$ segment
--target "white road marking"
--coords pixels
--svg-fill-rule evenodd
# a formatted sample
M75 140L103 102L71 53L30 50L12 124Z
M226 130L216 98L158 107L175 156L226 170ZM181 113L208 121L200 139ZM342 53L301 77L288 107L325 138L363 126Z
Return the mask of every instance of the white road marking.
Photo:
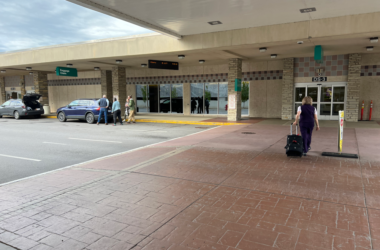
M78 167L78 166L96 161L116 156L128 153L139 150L145 148L146 148L163 143L186 137L197 134L205 132L219 127L221 126L217 126L212 128L198 132L184 136L175 138L160 142L148 145L133 149L118 153L101 157L87 161L68 166L53 170L34 175L4 183L0 183L0 187L21 181L44 175L55 172L74 167Z
M87 139L75 138L69 138L67 139L78 140L90 141L101 142L116 143L121 143L123 142L117 141L112 141L98 140Z
M26 158L13 156L0 154L0 156L11 158L19 159L33 161L37 161L37 162L41 161L41 160Z
M42 143L50 144L63 145L68 145L66 144L60 143L48 142L44 142Z

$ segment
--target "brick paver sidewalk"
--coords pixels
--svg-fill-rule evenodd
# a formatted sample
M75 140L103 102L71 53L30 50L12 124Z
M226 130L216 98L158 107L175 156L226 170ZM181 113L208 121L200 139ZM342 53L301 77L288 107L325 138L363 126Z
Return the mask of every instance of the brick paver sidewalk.
M283 152L289 127L257 124L222 127L121 155L38 176L11 184L0 186L0 242L21 249L63 249L67 250L88 249L181 250L201 249L232 250L307 249L311 250L328 249L380 249L380 173L380 161L376 144L380 137L380 129L346 129L344 149L348 152L360 154L361 160L322 158L319 151L336 151L336 128L324 128L313 137L313 152L302 158L287 158ZM242 134L249 131L255 134Z

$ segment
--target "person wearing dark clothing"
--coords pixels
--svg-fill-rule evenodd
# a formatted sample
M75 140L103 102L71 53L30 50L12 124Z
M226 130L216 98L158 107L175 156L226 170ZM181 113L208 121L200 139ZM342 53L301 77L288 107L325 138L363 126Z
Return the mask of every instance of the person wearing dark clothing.
M108 120L107 113L109 105L109 101L106 97L106 95L103 95L103 98L99 99L98 102L97 102L100 108L100 111L97 124L98 126L100 122L103 114L104 114L105 118L105 125L108 125Z
M208 99L205 99L205 108L208 115L209 113L209 106L210 104Z
M121 126L122 125L123 125L121 117L121 109L119 101L117 101L117 98L114 98L114 101L112 107L113 118L114 124L113 126L116 126L116 118L118 118Z
M304 151L304 156L306 156L307 152L311 150L311 144L312 134L314 127L314 122L316 125L316 131L320 130L316 109L312 106L312 98L308 96L307 96L303 98L302 102L302 106L298 107L298 109L295 122L292 124L296 125L299 119L299 121L300 129L303 141Z
M196 107L197 105L195 100L193 99L192 98L191 105L191 113L194 113L196 109Z
M199 96L197 99L198 106L197 111L198 114L201 113L201 106L202 106L201 102L201 98Z

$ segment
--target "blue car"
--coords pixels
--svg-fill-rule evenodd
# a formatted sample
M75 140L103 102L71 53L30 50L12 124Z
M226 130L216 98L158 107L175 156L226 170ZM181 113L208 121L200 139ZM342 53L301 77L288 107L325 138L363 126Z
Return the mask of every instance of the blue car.
M59 108L56 113L57 113L57 117L60 122L66 122L67 119L76 119L85 120L91 124L98 120L99 115L100 111L100 108L98 104L98 99L92 98L94 99L78 99L72 102L68 105L64 107ZM112 103L109 103L110 107L108 109L108 122L112 121L112 115L111 111ZM104 117L101 118L104 120Z

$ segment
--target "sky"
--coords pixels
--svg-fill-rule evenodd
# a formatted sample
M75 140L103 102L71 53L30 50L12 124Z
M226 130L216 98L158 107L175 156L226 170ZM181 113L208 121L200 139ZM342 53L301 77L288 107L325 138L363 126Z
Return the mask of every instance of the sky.
M99 39L119 37L153 32L135 25L115 18L83 7L64 0L0 0L0 52L4 52L53 45L78 42Z

